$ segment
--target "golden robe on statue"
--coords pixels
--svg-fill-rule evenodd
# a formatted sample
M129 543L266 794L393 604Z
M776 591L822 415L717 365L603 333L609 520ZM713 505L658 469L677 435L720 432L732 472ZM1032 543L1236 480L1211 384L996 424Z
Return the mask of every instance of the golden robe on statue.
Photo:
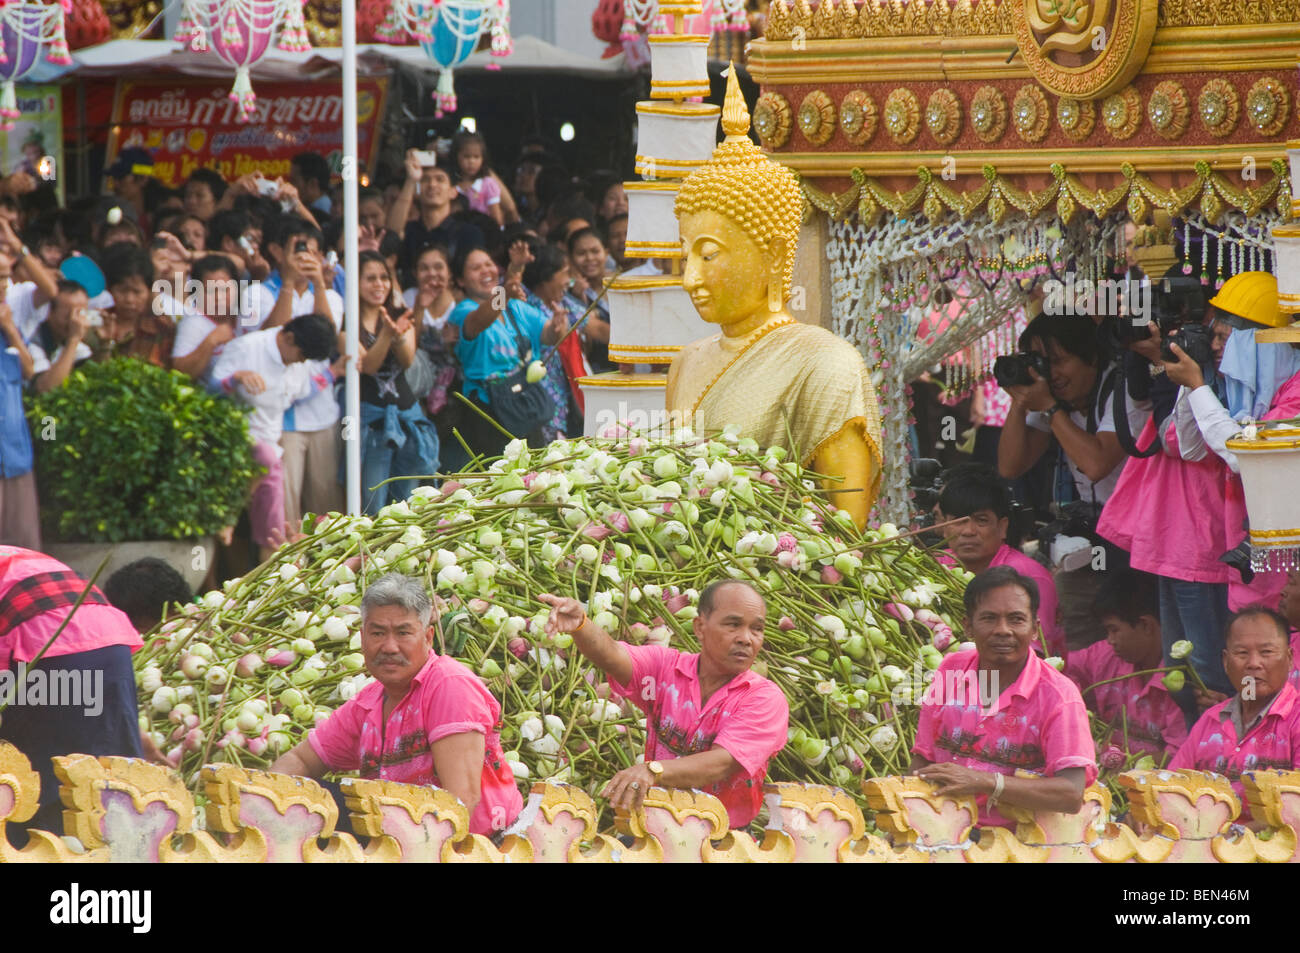
M878 487L881 422L869 373L856 348L823 328L789 321L739 341L718 334L691 343L677 356L668 383L667 406L698 432L709 432L733 423L763 447L782 446L804 466L810 466L824 444L848 427L858 431L871 447L875 470L868 483L873 497Z

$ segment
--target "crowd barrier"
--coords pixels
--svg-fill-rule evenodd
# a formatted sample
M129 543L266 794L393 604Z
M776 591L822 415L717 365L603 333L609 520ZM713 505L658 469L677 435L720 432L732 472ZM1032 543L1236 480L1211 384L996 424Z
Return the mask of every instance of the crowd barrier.
M743 831L728 831L726 809L710 794L654 788L648 793L643 811L618 817L616 832L597 831L597 806L581 788L548 782L534 783L522 814L500 845L468 831L466 810L450 792L383 781L349 780L342 782L354 834L338 830L338 807L329 792L313 781L222 764L204 767L201 777L208 800L201 813L177 773L137 759L76 755L56 759L65 835L35 830L24 849L14 849L5 833L7 823L30 820L39 805L39 780L26 757L14 747L0 742L0 862L104 863L306 862L310 863L439 862L594 863L1029 862L1284 862L1296 860L1300 822L1300 772L1258 772L1242 778L1251 813L1264 827L1256 832L1235 823L1242 805L1225 778L1200 772L1134 771L1120 776L1129 798L1129 823L1109 823L1110 792L1096 784L1087 790L1082 811L1073 815L1000 808L1018 823L1017 831L983 828L977 841L971 837L976 810L971 797L937 797L928 782L912 777L875 778L862 784L880 834L869 833L858 805L842 790L821 786L774 782L765 788L771 818L760 842Z

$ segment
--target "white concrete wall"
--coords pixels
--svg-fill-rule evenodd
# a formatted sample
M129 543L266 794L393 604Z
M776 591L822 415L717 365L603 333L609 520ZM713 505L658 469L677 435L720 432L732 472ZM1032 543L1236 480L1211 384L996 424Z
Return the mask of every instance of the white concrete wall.
M591 18L599 0L511 0L511 31L514 36L532 35L561 48L583 56L598 58L606 46L593 36L591 30Z

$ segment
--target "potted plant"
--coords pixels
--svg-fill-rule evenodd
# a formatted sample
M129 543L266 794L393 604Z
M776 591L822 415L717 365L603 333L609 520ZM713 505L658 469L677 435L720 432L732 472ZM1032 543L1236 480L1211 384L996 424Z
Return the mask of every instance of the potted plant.
M180 372L168 371L137 360L127 358L83 365L56 390L29 397L27 411L36 453L37 486L49 553L88 577L111 551L101 581L120 566L144 556L155 556L173 564L195 588L201 584L213 555L213 534L237 521L258 470L253 460L245 411L232 402L213 396Z

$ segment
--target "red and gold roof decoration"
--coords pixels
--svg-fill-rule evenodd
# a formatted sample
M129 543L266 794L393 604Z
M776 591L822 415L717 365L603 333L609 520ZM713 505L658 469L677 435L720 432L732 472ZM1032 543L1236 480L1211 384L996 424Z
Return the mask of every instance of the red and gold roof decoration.
M814 143L796 122L780 146L763 138L764 147L803 177L810 192L836 208L926 208L958 212L972 203L1031 208L1060 200L1079 209L1110 208L1129 199L1174 210L1199 200L1209 209L1259 207L1289 195L1283 159L1287 139L1300 139L1296 37L1300 35L1300 0L963 0L771 0L764 37L752 42L748 66L769 99L797 106L819 91L842 112L850 102L851 124L818 125ZM880 121L858 124L864 103ZM1134 183L1149 181L1151 196ZM1039 198L1012 201L1013 193Z

